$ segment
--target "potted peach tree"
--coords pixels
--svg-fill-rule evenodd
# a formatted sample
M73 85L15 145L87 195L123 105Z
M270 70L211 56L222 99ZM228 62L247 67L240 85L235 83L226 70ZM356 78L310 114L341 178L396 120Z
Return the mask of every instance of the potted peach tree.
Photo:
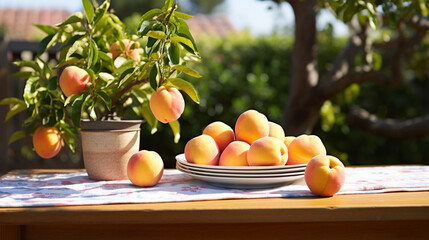
M180 127L178 120L184 109L184 99L180 90L190 96L193 101L198 102L200 97L191 83L180 78L180 74L185 74L195 77L200 77L198 73L187 66L187 62L199 59L195 42L185 21L192 16L177 11L177 4L170 0L166 0L163 9L152 9L141 16L137 37L128 35L123 24L118 17L109 11L110 0L106 0L100 6L95 6L88 0L83 0L84 12L78 12L71 15L63 22L53 26L35 25L48 35L40 43L38 56L33 61L20 61L15 64L28 69L17 74L27 78L23 99L11 98L3 99L0 103L11 105L5 120L24 110L27 116L21 129L11 136L10 143L32 134L35 151L43 158L50 158L56 155L65 143L74 152L76 138L81 130L85 166L90 177L96 179L126 179L126 162L132 154L138 151L140 122L144 119L151 126L152 132L156 132L158 121L169 124L178 142ZM59 45L59 64L53 65L44 61L40 56L48 49ZM96 156L102 158L95 163L89 162ZM109 165L113 166L112 170L99 170ZM99 135L107 130L107 136ZM119 148L115 148L115 143L119 143ZM123 129L115 127L119 124ZM120 162L111 164L115 160Z

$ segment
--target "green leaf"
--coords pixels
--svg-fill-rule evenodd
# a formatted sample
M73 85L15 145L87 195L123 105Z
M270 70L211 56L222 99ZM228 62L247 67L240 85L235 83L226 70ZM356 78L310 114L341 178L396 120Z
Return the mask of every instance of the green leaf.
M168 79L169 83L170 83L177 88L183 90L194 102L199 103L200 99L199 100L199 95L198 93L192 84L189 82L179 78L170 78Z
M59 81L57 76L55 76L53 77L48 80L48 90L54 91L55 90L58 88L58 83Z
M38 53L40 55L44 53L48 47L49 43L50 43L54 36L54 34L50 34L52 35L49 35L42 39L39 44Z
M34 72L30 71L19 71L21 72L17 72L10 75L11 76L15 78L23 78L27 79L28 78L34 74Z
M90 78L90 82L92 83L96 78L96 76L93 70L91 69L83 69L89 74Z
M154 64L151 70L149 77L151 87L156 91L158 87L157 75L158 73L157 66L158 65Z
M61 136L64 141L68 146L72 152L75 152L75 140L78 134L76 130L67 123L64 121L60 121Z
M180 63L180 48L178 44L172 43L171 43L167 49L168 57L168 58L173 65L176 65Z
M14 116L19 113L26 110L27 108L27 107L24 101L20 101L19 103L13 104L10 108L10 109L6 115L5 120L6 121L7 121Z
M79 48L81 48L85 46L86 40L87 39L83 38L82 39L75 41L72 46L68 49L65 59L68 60L72 54L76 52Z
M112 100L106 93L102 91L98 91L97 94L98 94L98 98L102 100L105 104L109 111L111 109L112 101Z
M72 105L72 112L71 117L73 124L77 127L79 127L82 113L84 110L84 104L87 98L90 97L89 93L87 92L85 92L77 98L75 100Z
M106 82L112 81L114 80L114 76L108 73L104 72L101 72L97 75L99 75L99 78Z
M162 23L156 20L144 20L140 25L138 29L138 34L140 37L145 35L151 30L164 30L164 27Z
M90 42L90 58L89 68L92 68L98 61L98 49L97 45L93 39Z
M87 35L78 34L73 36L69 39L69 40L65 42L61 45L60 50L64 49L65 48L73 45L76 41L81 39Z
M114 64L115 68L120 68L126 61L127 63L127 59L124 57L120 56L118 57L114 60Z
M128 69L127 69L123 72L119 78L119 87L121 87L126 81L127 83L127 81L135 70L135 68L130 68Z
M182 65L176 65L172 67L173 70L177 70L182 72L188 75L198 78L203 77L200 75L194 70L186 66Z
M151 128L151 134L154 134L157 130L158 121L153 114L150 108L149 101L145 101L142 105L142 107L141 112L143 117L150 126Z
M84 63L85 60L81 58L69 57L68 60L60 63L56 66L54 67L57 69L63 67L67 65L80 65L76 63Z
M107 11L107 10L110 6L110 1L104 1L102 5L98 7L95 11L94 24L97 24L100 19L104 16Z
M177 30L178 31L177 35L187 38L192 42L194 51L197 53L198 51L195 41L189 29L189 27L185 21L181 19L177 19L177 20L179 24Z
M174 16L175 16L182 19L189 19L193 18L193 16L180 12L176 11L174 12Z
M166 0L162 9L163 11L167 11L171 6L172 8L172 5L174 1L175 0Z
M86 14L88 19L89 23L92 23L94 18L94 9L90 2L88 1L90 0L82 0L82 3Z
M22 60L24 61L17 61L12 63L20 67L29 67L33 69L38 72L42 71L41 70L40 66L34 61Z
M64 106L66 106L75 101L76 98L80 96L79 94L73 94L69 96L64 103Z
M120 65L120 67L116 69L113 73L115 76L121 76L123 72L124 72L129 69L134 67L135 63L136 62L132 59L130 59L124 62L124 63Z
M148 20L152 20L153 18L154 17L164 12L160 9L153 9L146 12L146 13L142 15L140 19L140 24L138 25L141 25L144 21Z
M181 43L187 46L193 50L195 53L196 51L196 50L193 43L190 39L174 34L171 37L171 41L174 43Z
M34 27L35 26L42 31L49 35L53 35L53 34L57 33L58 30L57 29L53 27L48 25L44 25L36 24L33 23Z
M180 124L178 120L170 122L169 121L169 125L173 133L174 137L174 142L177 143L180 139Z
M61 27L65 26L69 24L80 22L84 20L84 16L83 16L82 12L78 12L71 14L65 21L59 24L56 24L57 27Z
M160 31L151 31L147 32L146 36L156 39L165 39L166 35L164 32Z
M89 115L92 120L95 121L97 120L97 116L95 111L95 107L96 101L92 101L92 102L88 109L89 111Z
M16 141L21 139L25 137L26 137L26 135L24 131L23 130L19 130L19 131L14 132L10 138L8 142L9 145Z
M26 103L23 100L13 97L9 98L5 98L0 101L0 105L4 105L17 104Z

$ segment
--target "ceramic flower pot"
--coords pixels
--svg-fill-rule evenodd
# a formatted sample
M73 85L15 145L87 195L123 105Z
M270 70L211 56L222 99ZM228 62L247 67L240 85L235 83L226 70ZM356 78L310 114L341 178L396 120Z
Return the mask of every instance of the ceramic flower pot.
M90 179L97 180L119 180L128 179L127 174L127 164L131 155L139 151L140 137L140 124L144 121L138 120L117 120L95 121L81 120L81 134L84 165Z

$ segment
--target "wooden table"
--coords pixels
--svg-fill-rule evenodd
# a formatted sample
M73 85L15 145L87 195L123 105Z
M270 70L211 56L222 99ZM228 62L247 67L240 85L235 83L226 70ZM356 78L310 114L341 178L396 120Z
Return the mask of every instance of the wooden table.
M223 200L165 203L99 205L19 208L0 208L0 239L79 239L214 239L370 239L429 239L429 191L423 192L406 192L375 194L341 195L328 198L281 198L238 200Z

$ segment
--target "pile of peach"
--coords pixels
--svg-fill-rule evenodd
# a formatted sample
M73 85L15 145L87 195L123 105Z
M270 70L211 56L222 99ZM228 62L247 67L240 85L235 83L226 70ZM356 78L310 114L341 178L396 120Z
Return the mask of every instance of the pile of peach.
M340 190L344 182L345 177L344 170L344 166L340 160L335 157L327 155L325 147L323 143L319 137L314 135L286 136L282 127L274 122L269 121L265 115L254 110L248 110L240 115L235 124L235 131L229 126L223 122L217 121L210 124L203 130L202 135L195 137L188 142L185 147L185 157L188 162L197 164L208 165L233 166L274 166L302 164L307 164L305 175L305 181L312 192L318 195L325 196L331 196Z

